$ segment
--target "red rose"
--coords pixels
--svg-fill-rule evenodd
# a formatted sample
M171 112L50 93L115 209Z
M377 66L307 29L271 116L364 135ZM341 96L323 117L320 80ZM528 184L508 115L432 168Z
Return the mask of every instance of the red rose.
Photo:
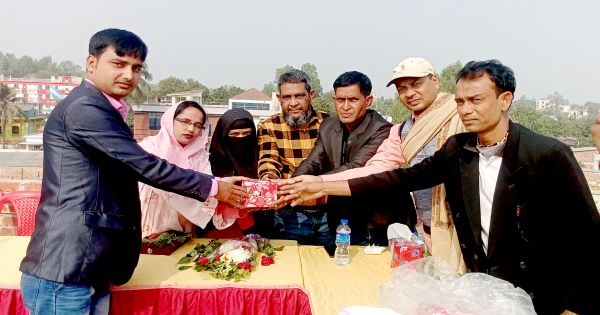
M197 264L200 265L205 266L209 264L210 263L209 259L203 256L202 256L198 259Z
M262 256L261 261L261 265L264 266L268 266L275 263L273 257L271 257L264 255L266 256Z
M251 267L250 263L246 262L240 262L242 263L238 263L237 266L238 269L245 269L250 270L252 269L252 265Z
M214 261L220 261L221 255L218 255L214 257Z

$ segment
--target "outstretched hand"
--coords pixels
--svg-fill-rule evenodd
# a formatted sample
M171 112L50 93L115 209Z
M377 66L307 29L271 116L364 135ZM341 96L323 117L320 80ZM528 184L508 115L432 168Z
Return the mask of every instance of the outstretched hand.
M231 177L227 177L221 178L218 182L218 189L217 193L215 197L217 200L222 201L235 207L239 208L243 207L246 199L249 196L245 189L239 186L235 185L235 183L238 183L248 178L241 176L233 176Z
M286 202L291 202L292 207L299 205L306 201L314 200L327 195L323 188L325 183L305 182L300 181L292 181L281 186L282 191L284 194L283 200Z

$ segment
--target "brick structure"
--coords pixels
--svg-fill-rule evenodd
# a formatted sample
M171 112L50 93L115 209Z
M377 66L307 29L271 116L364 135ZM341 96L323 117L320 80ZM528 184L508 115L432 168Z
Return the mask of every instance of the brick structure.
M0 193L4 194L15 191L27 190L40 191L43 171L42 164L43 152L27 151L16 151L0 151ZM0 236L16 235L16 214L12 207L5 205L0 211Z

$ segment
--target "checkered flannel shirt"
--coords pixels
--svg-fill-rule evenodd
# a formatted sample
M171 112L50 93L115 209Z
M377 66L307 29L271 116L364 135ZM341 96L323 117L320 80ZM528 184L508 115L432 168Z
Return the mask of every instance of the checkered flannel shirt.
M296 168L310 153L318 136L318 130L323 120L329 116L327 113L313 110L313 113L307 126L300 128L291 128L286 122L282 113L274 115L260 122L257 129L259 150L258 175L260 179L286 179L291 177Z

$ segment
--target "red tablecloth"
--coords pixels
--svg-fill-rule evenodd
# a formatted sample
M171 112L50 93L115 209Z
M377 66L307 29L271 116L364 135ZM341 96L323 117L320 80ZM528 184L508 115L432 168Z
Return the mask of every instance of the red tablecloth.
M126 315L201 314L227 315L244 314L250 315L277 314L285 315L290 314L296 314L300 315L311 314L310 303L308 295L302 288L256 288L234 287L208 288L201 289L195 288L171 288L130 288L124 289L114 288L111 293L111 305L110 314L117 315L121 314ZM19 289L0 289L0 314L28 315L27 311L23 303Z

